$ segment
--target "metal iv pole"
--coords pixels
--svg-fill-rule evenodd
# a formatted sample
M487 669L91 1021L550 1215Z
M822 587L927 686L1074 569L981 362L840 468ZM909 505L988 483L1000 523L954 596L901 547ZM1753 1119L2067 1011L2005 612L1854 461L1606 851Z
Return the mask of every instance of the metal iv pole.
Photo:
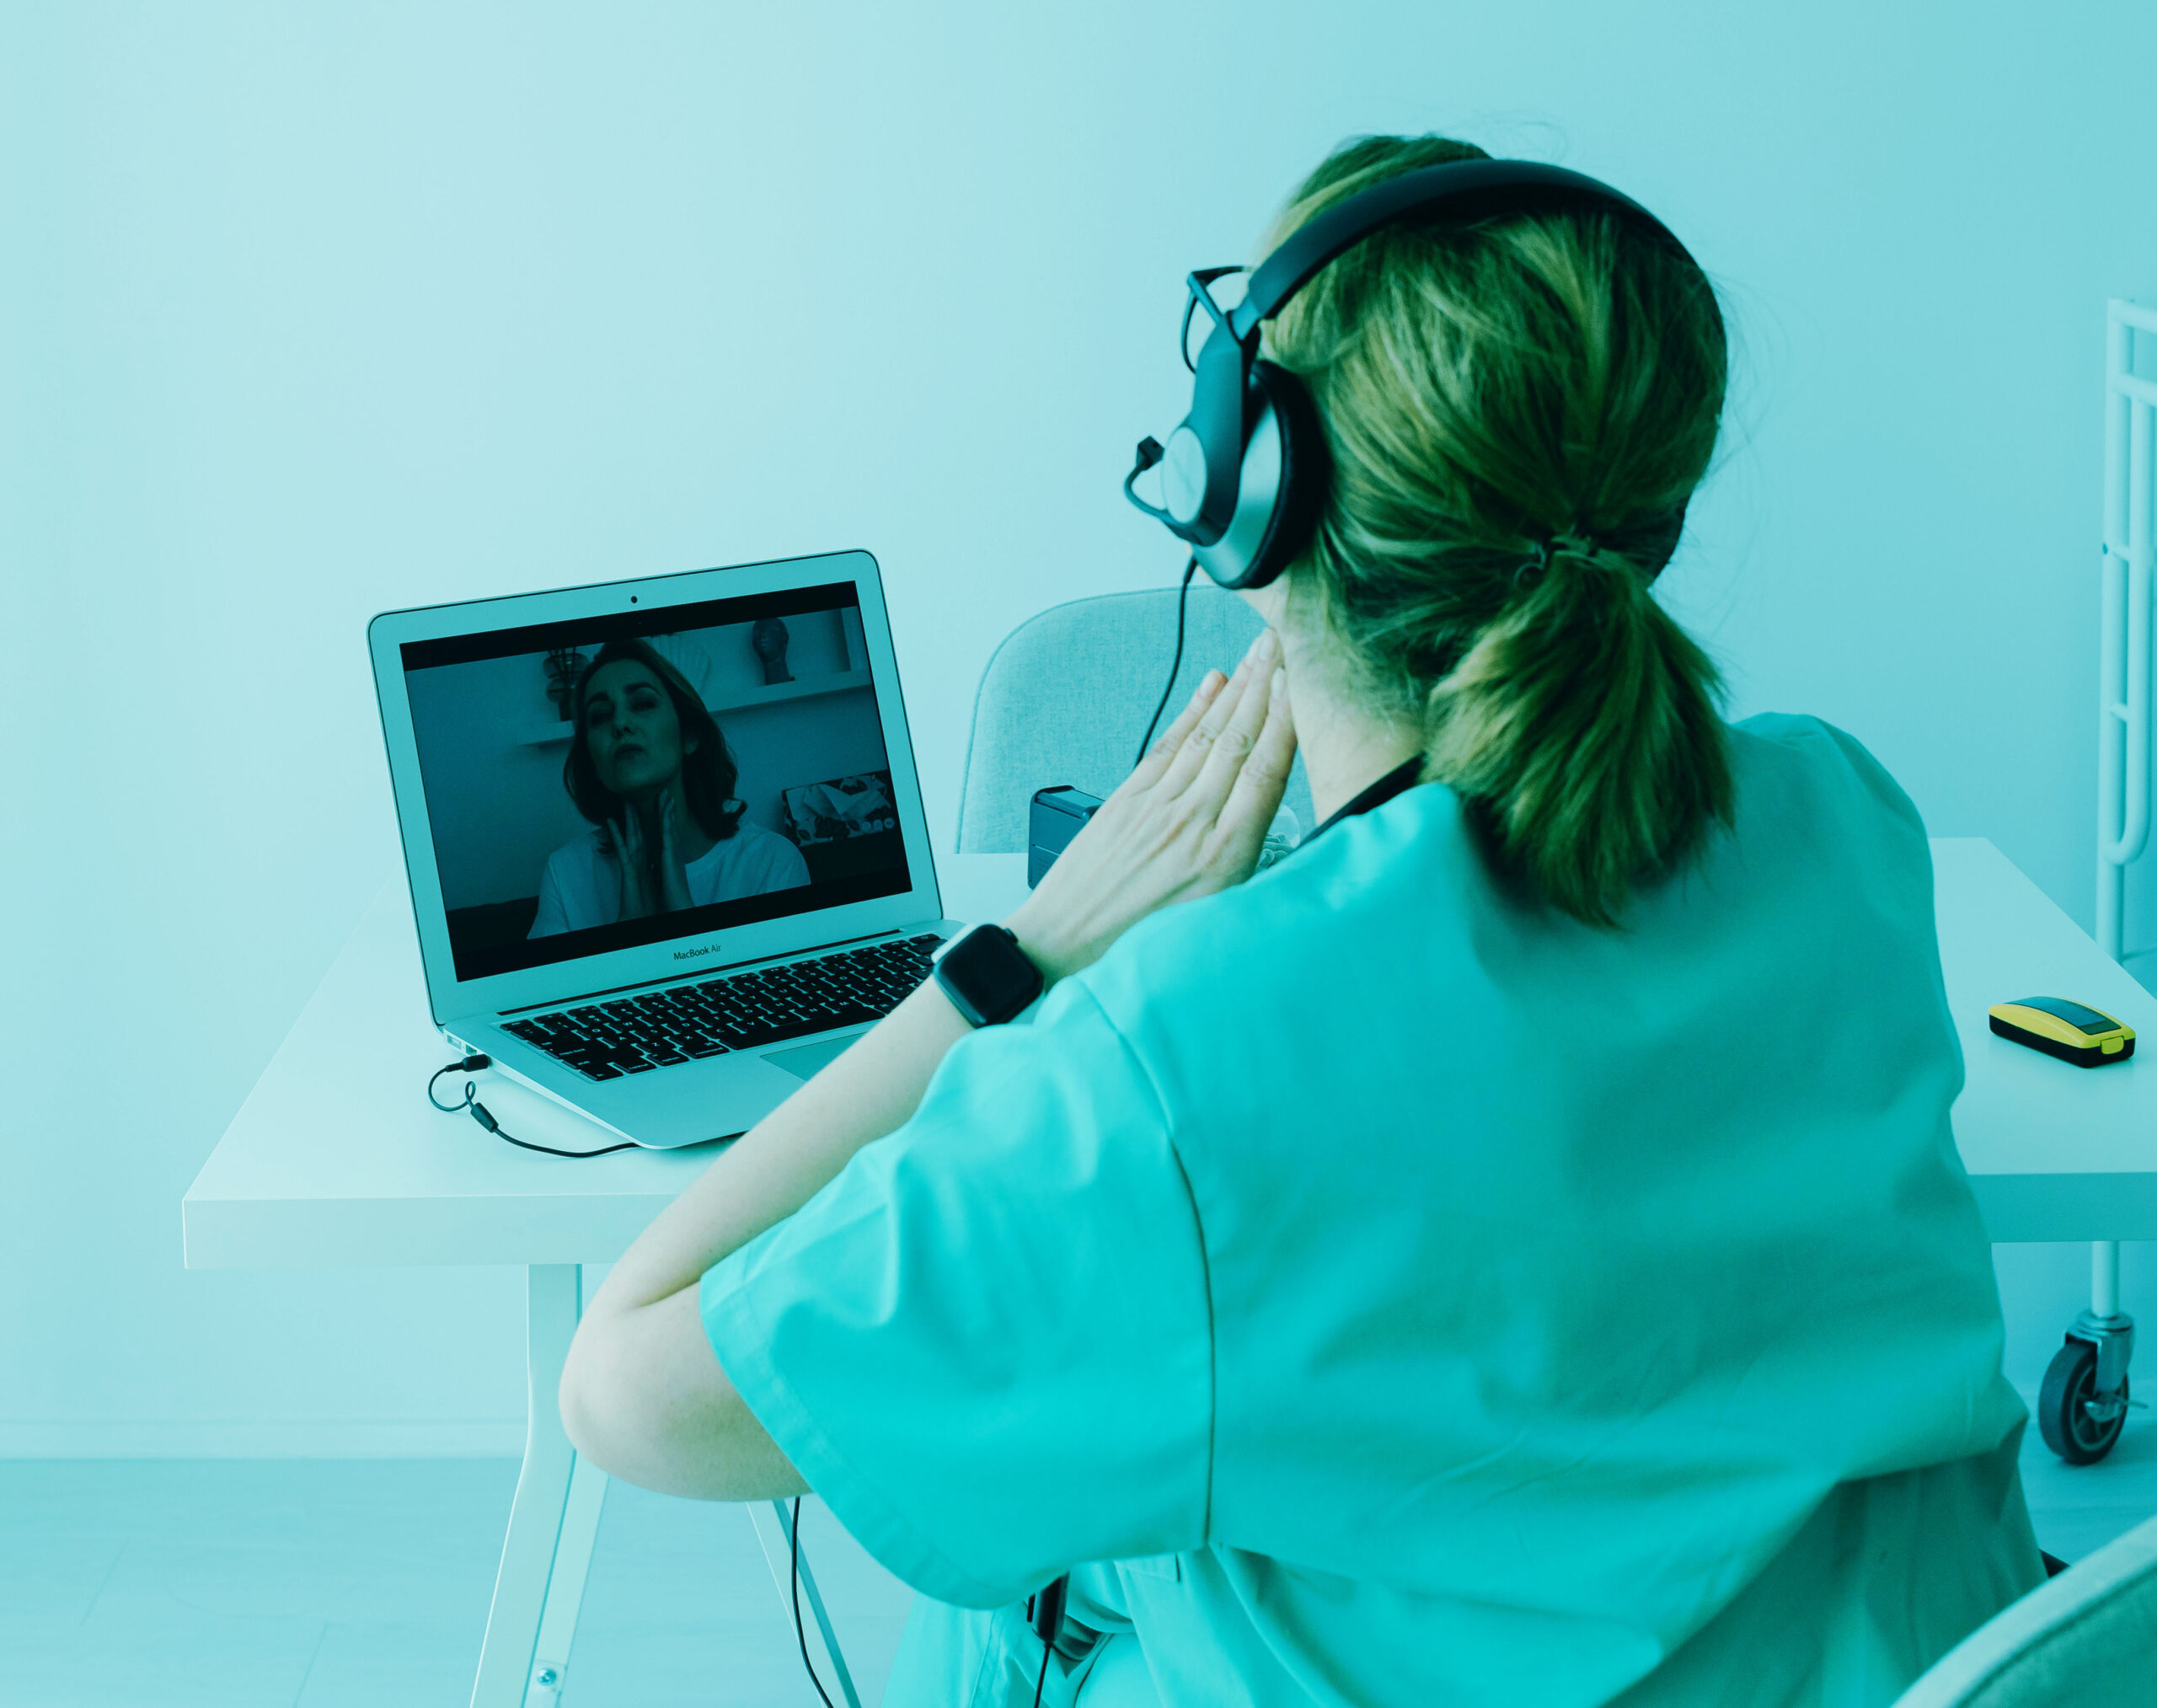
M2157 312L2118 298L2108 303L2101 570L2096 941L2116 961L2124 960L2123 916L2125 866L2145 852L2150 826L2152 661L2153 497L2157 480L2157 383L2135 377L2135 335L2157 336ZM2127 1371L2133 1341L2133 1320L2118 1308L2118 1242L2098 1241L2092 1245L2091 1305L2078 1316L2047 1375L2039 1417L2048 1444L2073 1463L2103 1458L2117 1440L2128 1408Z

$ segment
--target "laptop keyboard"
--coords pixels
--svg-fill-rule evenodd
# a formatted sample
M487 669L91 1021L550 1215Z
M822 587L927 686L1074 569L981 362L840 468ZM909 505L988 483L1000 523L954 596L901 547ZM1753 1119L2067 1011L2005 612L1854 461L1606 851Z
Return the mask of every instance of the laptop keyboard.
M592 1080L603 1080L880 1019L923 982L941 939L934 933L511 1021L502 1029L546 1052Z

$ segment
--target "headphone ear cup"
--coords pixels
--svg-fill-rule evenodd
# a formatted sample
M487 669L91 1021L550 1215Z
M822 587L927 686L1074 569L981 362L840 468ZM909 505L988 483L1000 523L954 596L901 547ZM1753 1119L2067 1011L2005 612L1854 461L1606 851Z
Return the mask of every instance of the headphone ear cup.
M1272 512L1260 541L1243 575L1234 584L1239 588L1263 586L1275 580L1306 550L1330 493L1332 462L1323 426L1308 387L1298 375L1270 361L1260 360L1254 365L1252 382L1271 408L1272 424L1279 442L1279 474Z

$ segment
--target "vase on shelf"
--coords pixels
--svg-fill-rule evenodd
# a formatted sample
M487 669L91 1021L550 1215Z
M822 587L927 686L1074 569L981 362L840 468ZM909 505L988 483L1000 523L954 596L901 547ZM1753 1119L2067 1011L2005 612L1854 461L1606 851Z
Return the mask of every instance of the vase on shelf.
M543 662L547 696L555 707L559 720L568 721L572 718L575 685L587 662L581 653L574 649L559 648L549 651Z
M795 680L787 665L786 655L789 639L788 629L781 618L768 617L757 621L752 629L751 646L763 666L765 685L775 685Z

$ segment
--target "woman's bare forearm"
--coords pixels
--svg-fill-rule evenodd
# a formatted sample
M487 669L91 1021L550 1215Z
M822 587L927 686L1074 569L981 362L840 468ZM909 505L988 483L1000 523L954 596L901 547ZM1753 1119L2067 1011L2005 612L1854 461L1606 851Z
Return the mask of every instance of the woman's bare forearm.
M860 1147L896 1130L911 1117L943 1056L970 1028L931 979L739 1140L647 1228L616 1266L591 1305L594 1314L640 1308L694 1285L714 1264L799 1207L837 1175Z
M633 1244L588 1306L568 1356L559 1395L563 1422L577 1448L612 1475L666 1492L714 1499L778 1498L806 1486L733 1387L702 1327L698 1289L706 1270L798 1208L838 1173L860 1147L897 1129L912 1116L939 1062L968 1027L933 981L925 984L715 1161Z

